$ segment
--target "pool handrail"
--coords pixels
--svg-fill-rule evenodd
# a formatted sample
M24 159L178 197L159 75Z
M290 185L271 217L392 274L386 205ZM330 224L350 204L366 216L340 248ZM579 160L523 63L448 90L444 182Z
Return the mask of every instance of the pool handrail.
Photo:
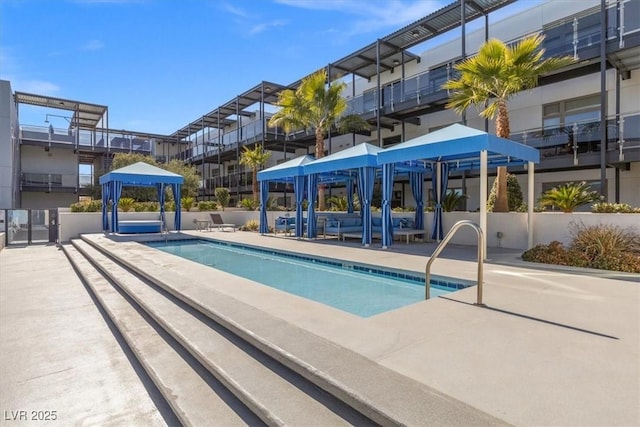
M426 265L425 272L425 299L430 299L430 270L432 264L453 236L457 230L464 226L468 226L472 228L476 231L478 238L478 248L477 255L478 259L477 278L477 301L474 305L484 306L482 301L483 293L483 271L484 249L484 234L479 225L469 220L462 220L455 223L434 251Z

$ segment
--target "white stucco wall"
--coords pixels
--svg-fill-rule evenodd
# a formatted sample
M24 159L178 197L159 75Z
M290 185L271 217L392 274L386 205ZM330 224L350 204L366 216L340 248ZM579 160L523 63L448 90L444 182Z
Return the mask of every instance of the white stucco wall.
M546 213L533 213L534 245L545 244L555 240L568 244L571 240L572 224L596 225L601 224L612 224L625 229L632 228L640 233L640 214ZM499 247L523 250L527 249L527 213L489 213L487 220L487 229L486 238L488 247ZM64 242L72 238L77 238L80 234L101 232L101 213L75 213L60 211L60 240ZM217 211L225 223L232 223L241 226L252 220L259 220L259 213L255 211L233 210ZM447 233L456 222L463 220L470 220L479 224L479 212L450 212L443 214L444 233ZM459 230L454 236L450 243L465 245L476 245L477 237L473 229L465 227ZM209 212L182 212L182 230L195 230L194 219L209 219ZM140 219L158 219L158 214L153 212L144 213L122 212L118 214L121 220ZM424 217L426 238L430 238L433 222L433 213L425 212ZM286 213L270 210L267 214L269 226L272 226L276 217ZM173 213L167 212L167 227L174 230ZM393 217L402 217L413 218L415 213L393 213ZM498 232L503 236L498 240ZM296 215L292 211L289 215ZM378 212L373 216L380 216Z

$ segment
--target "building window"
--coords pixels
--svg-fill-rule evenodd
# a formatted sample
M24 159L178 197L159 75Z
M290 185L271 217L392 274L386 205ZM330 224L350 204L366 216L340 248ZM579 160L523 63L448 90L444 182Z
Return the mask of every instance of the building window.
M600 121L600 95L596 94L588 96L547 104L543 106L543 129L555 128L563 126L571 126L575 123L580 124L582 123Z

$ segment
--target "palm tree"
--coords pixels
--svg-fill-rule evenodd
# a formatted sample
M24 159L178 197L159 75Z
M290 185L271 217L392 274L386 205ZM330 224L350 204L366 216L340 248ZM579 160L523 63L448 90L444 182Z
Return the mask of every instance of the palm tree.
M444 84L443 88L452 91L447 106L460 114L473 104L480 112L480 116L490 119L496 119L496 135L503 138L509 138L510 134L509 115L507 103L513 96L522 91L536 87L540 76L570 64L575 60L571 56L543 59L544 49L540 48L545 37L539 33L522 40L513 46L508 46L500 40L492 39L482 45L478 54L455 66L460 73L458 79L450 80ZM503 212L508 211L506 186L506 167L498 167L498 179L497 198L493 212Z
M269 126L275 127L280 126L288 133L296 130L313 128L315 133L315 156L317 160L324 156L324 139L329 130L335 127L339 132L343 133L369 129L369 125L360 116L354 115L343 115L347 107L347 103L341 94L347 85L343 82L334 82L327 86L327 71L323 69L304 79L296 90L285 90L279 94L277 105L281 108L269 119ZM318 193L319 203L318 210L325 210L324 190L323 186L319 186Z
M591 191L591 187L584 181L577 183L570 182L553 188L544 193L539 200L540 206L554 206L566 213L571 213L574 209L583 205L588 204L601 199L600 194L596 191Z
M258 169L264 165L271 156L271 151L264 151L264 147L260 144L256 144L255 149L250 149L246 146L243 147L243 153L241 154L240 163L241 164L251 167L252 171L252 187L254 204L258 206L259 192L257 177Z

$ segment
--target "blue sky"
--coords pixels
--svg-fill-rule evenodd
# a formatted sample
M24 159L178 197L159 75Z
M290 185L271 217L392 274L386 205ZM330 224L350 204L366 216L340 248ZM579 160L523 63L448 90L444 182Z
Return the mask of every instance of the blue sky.
M449 0L74 0L0 0L0 79L11 80L12 90L55 96L109 106L110 128L169 134L264 80L288 84L448 4ZM20 124L43 125L45 110L20 106ZM538 0L526 0L521 3L531 3Z

